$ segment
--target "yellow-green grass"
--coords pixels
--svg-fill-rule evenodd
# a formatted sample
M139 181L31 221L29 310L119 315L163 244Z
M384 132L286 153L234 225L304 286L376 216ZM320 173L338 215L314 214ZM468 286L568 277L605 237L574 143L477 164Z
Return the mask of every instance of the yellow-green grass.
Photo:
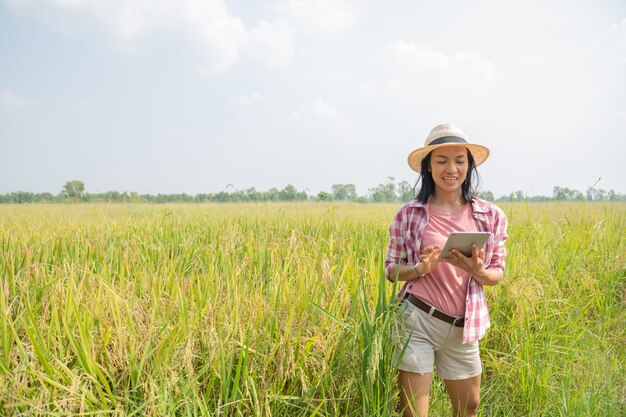
M125 415L312 416L398 416L390 337L394 314L389 302L397 288L383 279L383 265L388 239L387 228L398 205L295 203L291 204L175 205L0 205L0 415ZM481 344L484 365L481 416L617 416L626 414L626 324L625 203L504 204L502 205L510 221L506 278L499 286L487 289L493 326ZM450 415L450 407L440 380L434 380L430 416Z

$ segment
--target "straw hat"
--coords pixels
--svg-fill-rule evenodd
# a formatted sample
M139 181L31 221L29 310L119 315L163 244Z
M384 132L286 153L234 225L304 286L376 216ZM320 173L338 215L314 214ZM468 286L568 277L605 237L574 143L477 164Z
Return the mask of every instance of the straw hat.
M489 149L481 145L470 143L466 135L462 132L460 128L452 124L448 123L439 125L432 129L425 141L424 146L411 152L408 157L408 164L415 172L420 172L422 160L433 150L441 147L458 146L464 146L470 150L476 167L481 164L489 157Z

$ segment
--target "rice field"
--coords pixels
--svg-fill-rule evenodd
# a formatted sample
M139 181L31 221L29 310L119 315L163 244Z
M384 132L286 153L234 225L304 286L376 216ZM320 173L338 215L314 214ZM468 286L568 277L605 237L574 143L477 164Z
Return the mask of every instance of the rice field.
M388 237L387 229L398 204L280 203L216 205L0 205L0 416L398 416L391 330L396 316L392 299L398 288L384 280L383 265ZM493 325L481 343L483 370L481 416L626 416L626 203L507 203L502 206L509 218L507 270L504 283L487 290ZM441 380L434 379L430 416L450 416L451 410Z

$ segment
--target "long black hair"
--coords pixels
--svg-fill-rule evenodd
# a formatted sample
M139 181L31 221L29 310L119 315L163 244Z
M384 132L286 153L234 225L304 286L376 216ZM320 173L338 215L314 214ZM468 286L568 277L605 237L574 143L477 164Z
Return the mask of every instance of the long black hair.
M429 171L432 151L421 161L421 169L420 175L414 187L414 196L415 194L415 189L421 181L421 186L415 199L425 205L431 197L431 196L435 194L435 183L433 179L431 171ZM472 203L476 197L480 179L471 153L468 148L467 152L468 156L468 168L466 178L462 184L462 195L466 202Z

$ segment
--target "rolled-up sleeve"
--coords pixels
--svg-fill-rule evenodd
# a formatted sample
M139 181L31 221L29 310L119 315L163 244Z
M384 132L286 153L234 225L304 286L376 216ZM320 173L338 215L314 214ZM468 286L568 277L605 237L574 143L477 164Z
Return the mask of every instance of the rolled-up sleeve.
M390 277L390 268L392 265L405 264L407 263L407 254L404 236L404 230L406 226L403 220L403 211L401 208L396 214L389 228L389 243L387 251L387 255L384 263L385 267L385 275L387 279L392 282L395 280L395 277Z
M504 272L505 268L505 261L506 253L505 242L507 239L507 219L504 213L499 208L495 213L492 225L492 231L494 238L494 246L488 269L497 269Z

